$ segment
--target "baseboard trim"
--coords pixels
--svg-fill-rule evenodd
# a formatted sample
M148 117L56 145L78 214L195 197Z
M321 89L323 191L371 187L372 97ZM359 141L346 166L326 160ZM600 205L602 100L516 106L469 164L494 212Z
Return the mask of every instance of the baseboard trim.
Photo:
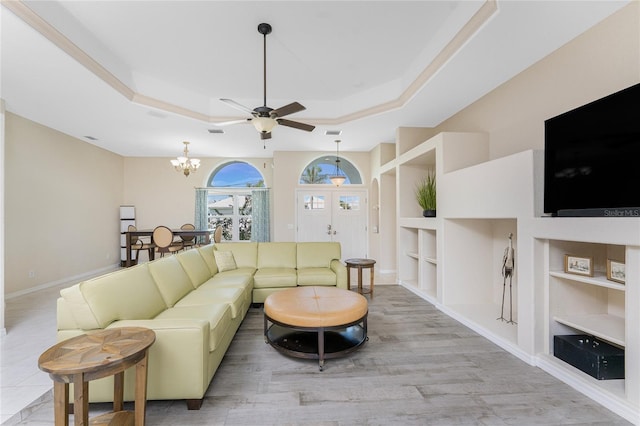
M584 378L559 364L551 359L551 355L540 355L536 357L536 366L588 397L615 413L634 424L640 424L640 414L637 409L630 404L606 389L600 388L592 384L590 378Z
M120 268L119 263L94 270L73 276L49 282L36 286L10 293L5 294L5 300L13 299L14 298L46 289L69 283L77 282L85 279L114 271Z

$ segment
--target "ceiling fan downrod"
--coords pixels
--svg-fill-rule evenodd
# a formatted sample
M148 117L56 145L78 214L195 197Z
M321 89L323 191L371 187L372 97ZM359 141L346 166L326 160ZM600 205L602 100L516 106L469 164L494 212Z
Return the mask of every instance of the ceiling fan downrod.
M272 32L272 28L270 24L266 23L262 23L258 25L258 32L263 35L263 105L266 109L267 105L266 84L267 81L266 76L266 36Z

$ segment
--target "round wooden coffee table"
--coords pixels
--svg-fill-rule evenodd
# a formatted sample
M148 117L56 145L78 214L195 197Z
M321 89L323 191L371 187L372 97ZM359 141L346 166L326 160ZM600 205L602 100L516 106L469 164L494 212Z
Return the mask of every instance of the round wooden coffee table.
M54 382L54 404L55 426L68 425L69 405L69 383L74 383L74 425L88 425L88 381L114 375L114 411L92 419L90 424L127 424L144 425L146 406L148 348L155 342L155 332L149 329L137 327L124 327L103 330L74 337L54 345L43 353L38 360L39 368L48 373ZM135 412L123 411L124 370L136 365L135 402Z
M367 321L368 307L366 298L359 294L334 287L311 286L307 287L297 287L276 292L268 296L264 303L264 331L265 341L279 351L287 355L300 358L318 359L320 372L324 369L324 360L343 356L359 348L367 339Z

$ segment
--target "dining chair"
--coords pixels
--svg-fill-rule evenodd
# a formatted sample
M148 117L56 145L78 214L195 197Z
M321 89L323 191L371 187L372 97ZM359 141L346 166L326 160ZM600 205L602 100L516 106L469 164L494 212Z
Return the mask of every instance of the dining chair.
M179 241L177 245L173 240L173 233L169 227L163 226L157 226L153 232L153 241L155 245L160 256L163 257L165 253L171 254L183 249L183 246Z
M190 236L186 236L180 235L180 239L184 249L194 247L198 245L196 242L196 238L194 235ZM183 225L182 225L180 229L183 230L195 230L195 226L192 224L188 223Z
M214 233L214 243L220 243L222 239L222 226L220 225L218 225L215 230Z
M137 236L129 234L131 249L137 252L134 260L132 256L132 264L137 264L139 257L139 252L142 250L147 250L150 261L153 257L153 251L156 247L154 243L150 242L146 242L142 240ZM128 225L128 232L132 232L137 231L137 228L133 225Z

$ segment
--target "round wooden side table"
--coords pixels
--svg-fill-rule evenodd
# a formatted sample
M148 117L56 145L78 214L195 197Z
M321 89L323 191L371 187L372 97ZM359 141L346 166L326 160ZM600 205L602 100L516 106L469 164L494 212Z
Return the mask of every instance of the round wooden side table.
M111 329L80 335L61 342L46 350L40 357L38 361L39 368L48 373L54 382L54 404L55 426L68 425L69 407L69 383L74 383L74 404L73 409L75 426L88 425L88 381L114 375L114 391L113 412L101 415L91 420L91 424L133 424L143 426L145 422L147 381L148 350L155 340L155 333L149 329L138 327L124 327ZM123 411L124 371L135 364L136 370L135 397L135 412Z
M347 285L350 290L351 278L351 268L357 268L358 272L358 293L363 294L370 294L373 298L374 288L374 266L376 261L372 259L356 258L346 259L345 262L347 269ZM371 268L370 275L370 282L369 291L363 291L362 274L362 270L367 268Z

